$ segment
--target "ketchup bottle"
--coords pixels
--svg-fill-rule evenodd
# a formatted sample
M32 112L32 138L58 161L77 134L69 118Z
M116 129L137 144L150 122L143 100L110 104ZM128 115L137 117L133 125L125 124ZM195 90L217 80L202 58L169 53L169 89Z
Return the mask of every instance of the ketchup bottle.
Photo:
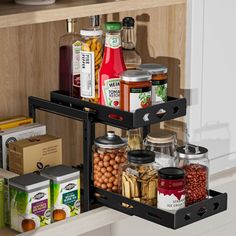
M124 62L121 44L121 32L122 26L120 22L107 22L105 25L106 34L105 41L105 46L103 59L100 70L99 75L99 104L115 108L119 108L120 104L120 76L122 72L126 70L126 67Z

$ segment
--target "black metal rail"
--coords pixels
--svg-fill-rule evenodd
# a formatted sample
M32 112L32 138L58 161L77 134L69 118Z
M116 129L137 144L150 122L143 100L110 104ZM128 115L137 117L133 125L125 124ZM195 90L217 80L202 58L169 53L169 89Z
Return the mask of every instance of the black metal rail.
M151 221L170 228L176 229L221 212L227 209L227 194L210 190L210 198L177 211L173 213L169 212L134 201L117 194L93 187L92 178L92 147L95 136L95 123L100 123L107 124L124 129L130 129L138 127L143 127L143 137L147 135L150 129L150 125L159 122L176 118L186 114L186 102L185 98L179 99L169 97L168 102L143 109L139 109L132 113L95 104L90 103L82 100L67 96L57 91L51 93L51 101L49 101L35 97L29 97L29 115L35 119L37 109L73 119L83 122L83 145L84 149L83 160L83 170L84 182L83 186L84 192L84 198L83 203L85 212L92 209L92 205L95 193L100 194L96 198L96 202L101 203L112 208L130 215L135 215L147 220ZM124 207L123 202L133 207L131 208ZM119 118L114 119L115 116Z

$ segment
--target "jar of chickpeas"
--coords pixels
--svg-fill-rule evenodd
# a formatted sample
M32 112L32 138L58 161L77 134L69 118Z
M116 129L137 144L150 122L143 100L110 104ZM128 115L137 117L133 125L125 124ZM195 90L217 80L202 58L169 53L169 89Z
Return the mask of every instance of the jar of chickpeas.
M115 135L115 133L109 130L105 136L99 137L95 139L93 151L93 174L94 186L109 191L117 193L120 185L119 180L120 180L119 175L120 177L121 172L120 168L123 163L126 163L127 159L127 141L123 139L119 136Z
M98 103L98 73L102 62L103 50L103 44L102 39L103 31L95 28L90 28L88 29L84 29L80 31L80 33L82 40L83 44L82 45L82 50L80 54L81 68L80 74L81 94L82 99L90 102L97 103Z

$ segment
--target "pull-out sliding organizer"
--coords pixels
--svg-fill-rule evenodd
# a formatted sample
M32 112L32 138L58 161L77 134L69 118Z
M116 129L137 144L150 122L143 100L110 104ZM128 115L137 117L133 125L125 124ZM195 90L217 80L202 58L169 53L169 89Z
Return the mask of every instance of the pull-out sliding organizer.
M29 112L31 117L36 118L36 109L42 110L78 120L83 121L84 127L83 131L84 149L83 168L84 176L84 184L83 189L84 195L84 199L83 203L85 212L90 210L94 201L98 202L109 207L130 215L135 215L145 219L170 228L176 229L221 212L227 209L227 194L210 190L210 197L202 201L174 212L169 212L140 203L127 198L115 193L110 192L94 187L92 183L93 174L92 167L92 147L95 136L95 123L101 123L117 127L123 129L143 128L143 132L144 138L148 133L151 125L157 123L177 118L186 115L186 98L180 99L169 97L167 102L142 109L138 109L133 113L107 107L91 103L62 94L59 90L51 93L51 101L45 100L34 97L29 97ZM124 203L129 204L129 208L125 207Z

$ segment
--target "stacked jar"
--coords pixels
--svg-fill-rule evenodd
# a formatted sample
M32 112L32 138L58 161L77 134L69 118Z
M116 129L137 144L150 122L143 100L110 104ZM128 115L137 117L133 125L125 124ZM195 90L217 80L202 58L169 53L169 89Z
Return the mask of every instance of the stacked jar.
M144 140L143 143L146 150L154 151L155 153L155 164L157 169L160 169L166 167L173 167L177 165L176 148L177 142L176 133L172 131L166 130L160 130L157 132L150 132Z
M192 145L188 145L177 148L177 154L179 158L179 166L185 170L185 177L186 199L186 206L202 201L208 197L208 177L209 173L208 168L209 170L208 150L203 147Z
M82 50L80 54L81 60L81 72L80 76L81 90L81 97L85 100L90 101L88 102L98 103L98 75L100 67L102 62L103 50L103 44L102 39L103 31L95 28L91 28L87 29L84 29L80 31L80 36L81 34L83 44L82 46Z
M127 153L127 142L110 130L105 136L96 138L94 145L93 160L94 186L101 188L105 190L114 192L118 192L119 178L119 173L120 165L125 163L127 160L126 151Z

